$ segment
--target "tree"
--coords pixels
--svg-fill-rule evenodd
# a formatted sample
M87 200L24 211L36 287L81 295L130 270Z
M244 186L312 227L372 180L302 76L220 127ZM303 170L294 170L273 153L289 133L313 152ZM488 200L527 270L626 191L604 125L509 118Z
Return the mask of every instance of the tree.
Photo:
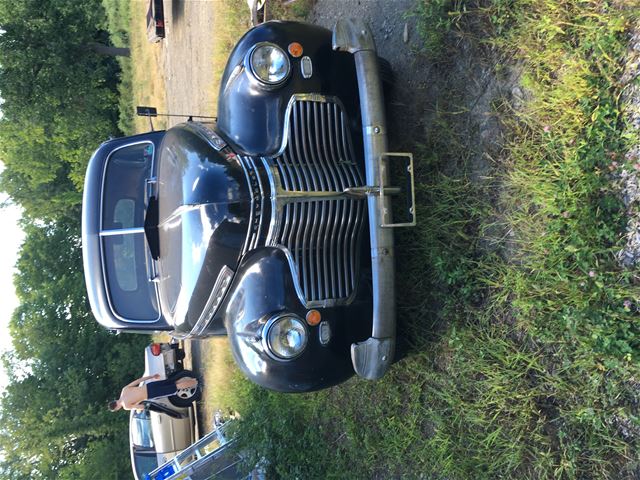
M4 101L0 123L0 158L6 167L0 175L0 188L25 209L25 240L21 248L15 280L20 305L13 314L10 325L15 351L2 359L11 373L10 383L0 399L0 477L9 479L86 478L130 477L126 415L113 415L104 407L132 377L140 375L146 336L114 336L96 324L87 305L82 268L79 227L81 193L87 161L96 147L109 136L117 133L119 66L113 57L102 54L100 45L109 46L101 0L0 0L0 94Z
M106 446L121 450L116 444L127 444L126 419L106 411L106 401L116 396L121 387L143 370L142 351L149 339L144 336L114 336L99 326L88 310L85 294L77 219L66 217L55 223L27 223L15 283L21 304L12 317L11 330L16 352L4 360L13 372L10 383L0 402L0 442L5 458L1 469L16 475L29 475L33 478L50 478L64 471L70 474L82 470L81 462L96 463L95 455L103 456ZM125 454L110 466L124 472L129 469L128 458Z
M0 93L5 101L2 107L3 118L0 124L0 153L6 168L0 176L0 187L24 208L27 217L51 219L68 208L79 205L84 174L89 157L95 148L108 137L117 133L117 86L119 78L119 67L115 58L98 53L96 45L108 45L108 36L104 30L104 13L98 0L24 0L20 2L0 0L0 26L4 31L0 38Z

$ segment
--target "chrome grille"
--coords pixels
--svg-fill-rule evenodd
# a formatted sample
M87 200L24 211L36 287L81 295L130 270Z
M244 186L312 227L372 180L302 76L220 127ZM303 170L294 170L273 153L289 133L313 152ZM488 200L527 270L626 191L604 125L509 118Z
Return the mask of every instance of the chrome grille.
M296 191L329 191L342 192L345 188L364 185L363 177L356 164L345 115L339 104L331 102L305 101L297 101L292 104L289 115L288 143L283 153L274 160L285 190Z
M357 287L359 267L360 238L366 205L364 200L350 198L341 195L346 188L364 185L363 176L356 163L346 117L340 105L329 101L318 101L298 100L292 104L289 113L289 125L287 145L281 155L270 160L272 166L277 169L282 189L286 192L328 192L326 196L315 198L309 196L289 197L280 210L279 228L274 243L287 248L294 267L300 292L308 306L344 303L353 295Z

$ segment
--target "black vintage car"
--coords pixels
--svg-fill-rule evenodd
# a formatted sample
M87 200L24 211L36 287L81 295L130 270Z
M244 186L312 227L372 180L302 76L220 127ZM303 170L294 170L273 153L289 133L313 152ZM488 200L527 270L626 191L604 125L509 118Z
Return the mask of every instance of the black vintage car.
M227 335L237 363L250 379L270 389L291 392L309 391L335 385L354 374L374 380L385 374L395 356L394 251L391 197L400 189L389 186L389 164L395 154L388 154L381 80L374 42L369 29L361 21L339 21L333 32L316 26L290 22L268 22L248 31L233 50L222 78L217 123L189 121L170 129L104 142L91 158L87 171L83 207L83 247L86 282L92 310L102 326L119 331L147 332L165 330L180 338Z

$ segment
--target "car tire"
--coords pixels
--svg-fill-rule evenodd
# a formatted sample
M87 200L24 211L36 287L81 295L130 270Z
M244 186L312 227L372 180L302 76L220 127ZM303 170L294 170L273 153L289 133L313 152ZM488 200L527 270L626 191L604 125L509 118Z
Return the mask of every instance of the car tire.
M168 397L169 402L174 406L184 408L189 407L192 403L201 399L202 392L199 383L194 389L180 391L176 394ZM176 381L185 377L198 378L191 370L182 370L169 376L169 379Z

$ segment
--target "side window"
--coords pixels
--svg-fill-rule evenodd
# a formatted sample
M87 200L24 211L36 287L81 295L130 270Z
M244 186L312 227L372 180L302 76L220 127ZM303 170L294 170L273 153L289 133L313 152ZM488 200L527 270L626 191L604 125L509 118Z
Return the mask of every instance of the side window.
M132 443L138 447L153 448L154 444L151 429L151 423L149 415L142 412L133 413L133 418L131 424L131 433Z

